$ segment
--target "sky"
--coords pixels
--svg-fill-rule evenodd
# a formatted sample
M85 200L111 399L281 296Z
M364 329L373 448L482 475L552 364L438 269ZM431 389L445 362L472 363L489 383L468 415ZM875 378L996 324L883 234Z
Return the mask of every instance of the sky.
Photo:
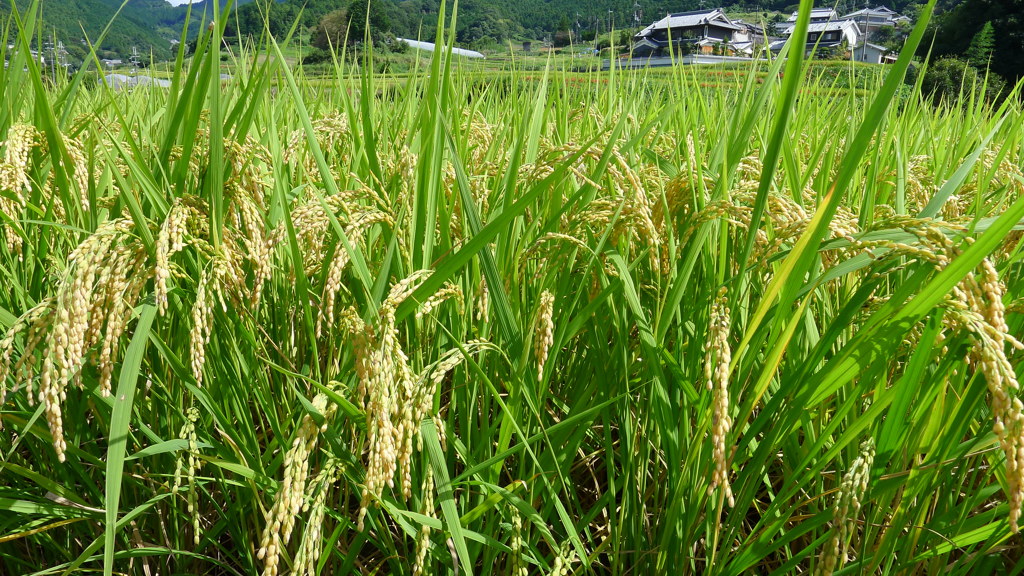
M167 0L167 2L175 6L177 6L185 4L190 3L193 1L199 1L197 0Z

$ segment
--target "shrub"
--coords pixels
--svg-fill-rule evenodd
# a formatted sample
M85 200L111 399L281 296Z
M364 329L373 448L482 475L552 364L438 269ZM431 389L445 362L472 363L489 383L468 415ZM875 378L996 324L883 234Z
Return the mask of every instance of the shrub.
M318 64L330 60L330 52L319 48L315 48L302 57L302 64Z
M978 97L982 97L991 102L999 99L1005 87L1005 82L997 75L991 73L987 75L982 74L966 61L955 58L943 58L930 64L925 71L922 81L922 93L930 97L933 102L938 105L943 102L952 104L967 96L974 95Z

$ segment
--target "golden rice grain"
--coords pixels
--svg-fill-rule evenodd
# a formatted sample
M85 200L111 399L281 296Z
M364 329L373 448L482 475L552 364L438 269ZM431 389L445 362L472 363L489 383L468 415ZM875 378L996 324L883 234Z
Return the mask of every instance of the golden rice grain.
M569 542L564 542L560 548L559 552L554 561L549 576L567 576L570 572L572 564L576 561L576 552Z
M378 317L374 325L365 324L352 308L345 312L342 321L352 335L359 383L357 394L367 422L367 467L357 523L361 531L367 511L380 497L385 487L395 488L395 475L400 475L401 494L407 501L412 495L411 459L414 452L421 450L420 423L431 411L435 391L445 374L459 364L461 356L452 351L418 374L414 374L408 357L400 345L395 316L397 309L429 275L429 271L419 271L396 283L378 311ZM469 349L480 349L484 344L470 342Z
M190 345L190 364L197 386L202 386L203 376L203 369L206 359L205 350L212 334L213 298L212 294L215 290L216 275L205 268L201 273L196 290L196 298L192 310L192 326L189 339Z
M328 507L327 501L331 493L331 489L337 481L341 471L340 464L337 459L331 457L317 476L311 483L302 511L308 513L300 546L294 558L292 574L296 576L314 576L318 573L317 569L318 561L321 555L324 542L323 525Z
M177 457L172 494L177 493L182 485L182 474L184 470L187 485L186 492L187 512L192 521L193 537L193 544L198 545L201 538L200 516L198 509L198 496L196 475L201 465L199 457L198 439L195 426L199 418L199 410L193 406L186 413L186 420L179 434L180 438L187 440L188 444L187 455L187 461L180 452Z
M534 353L537 364L537 375L538 381L543 380L544 369L553 340L553 333L554 329L553 316L554 297L552 293L545 290L541 295L535 323L534 348Z
M427 558L429 551L431 529L429 525L423 523L417 536L415 558L412 571L414 576L418 576L425 573L427 565ZM420 491L423 501L420 510L422 514L432 518L436 518L434 500L434 483L433 468L426 466L423 483Z
M704 374L707 387L713 393L712 406L713 417L712 424L712 438L714 470L709 486L709 493L720 487L723 491L723 496L730 506L734 506L734 499L729 481L731 449L727 445L728 435L731 429L732 419L730 412L729 390L728 386L731 360L731 351L729 345L729 336L731 325L731 320L725 288L723 286L712 306L709 318L709 332L705 347L705 359Z
M63 437L61 406L66 397L66 386L73 381L81 387L81 369L87 360L87 352L100 341L101 326L108 324L104 338L119 338L130 307L149 278L149 273L142 264L145 260L145 249L131 232L133 225L129 220L121 219L104 223L69 255L68 265L55 296L55 308L50 327L50 341L43 360L39 396L43 405L59 461L63 461L66 444ZM109 396L109 377L102 376L110 371L105 365L100 365L101 373L100 392ZM113 356L109 353L99 358L103 363Z
M8 377L13 375L16 386L24 386L29 403L33 405L34 399L32 387L39 349L48 333L48 328L53 316L55 302L51 299L44 299L15 321L0 340L0 407L6 402ZM24 333L24 343L20 357L17 361L13 361L17 337ZM0 428L4 421L0 418Z
M257 557L264 561L264 576L275 576L278 572L278 566L283 549L287 546L294 528L296 519L304 504L306 495L306 484L309 473L309 459L318 442L320 433L325 431L337 408L336 404L329 402L326 394L318 394L311 403L316 411L324 417L324 424L317 425L310 414L303 415L302 421L290 448L284 458L284 476L277 493L261 538Z
M1013 531L1017 533L1024 500L1024 404L1016 397L1019 386L1015 371L1007 356L1007 349L1024 349L1024 344L1011 334L1005 320L1004 285L993 262L986 257L977 269L966 274L945 300L943 322L948 331L967 335L971 343L970 364L984 375L988 388L994 429L1006 460L1007 498L1009 502L1009 522ZM875 258L911 258L931 265L940 270L945 268L963 252L951 236L965 234L965 227L923 218L898 217L893 221L880 224L886 226L897 225L914 236L914 241L898 242L887 240L866 241L849 238L852 247L870 252ZM973 239L965 236L964 243L971 244Z
M350 253L342 243L338 242L333 256L328 266L322 297L321 312L317 320L316 331L320 334L324 325L332 323L338 295L342 288L342 274L350 259ZM345 230L345 236L352 245L357 245L361 240L363 236L375 223L393 223L389 215L376 209L371 209L355 214Z
M509 563L509 572L511 576L528 576L528 570L525 562L523 558L525 541L524 540L522 519L518 509L514 506L509 506L511 518L511 529Z
M33 126L23 124L13 124L8 128L7 139L0 146L4 151L3 157L0 161L0 191L13 193L13 198L0 194L0 212L12 216L17 220L25 208L28 198L28 193L33 188L29 176L29 160L32 149L38 145L38 133ZM7 249L10 253L20 252L22 241L21 233L14 228L15 224L5 221L0 229L4 232Z
M857 527L857 521L868 485L876 445L871 437L860 444L859 454L843 477L836 496L831 527L832 536L822 553L815 574L819 576L830 576L836 569L840 569L848 560L847 555Z

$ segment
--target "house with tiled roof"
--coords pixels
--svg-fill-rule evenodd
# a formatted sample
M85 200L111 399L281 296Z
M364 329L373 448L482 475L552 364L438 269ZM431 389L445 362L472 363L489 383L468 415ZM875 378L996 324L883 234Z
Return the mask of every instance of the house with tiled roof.
M809 23L808 32L805 48L806 53L816 52L820 54L833 49L852 49L860 45L862 41L862 33L857 23L851 20L833 20ZM777 53L794 32L794 28L790 27L782 30L783 39L774 43L769 47Z
M774 52L779 52L792 35L799 15L795 11L786 22L779 23L774 29L782 38L767 38L764 29L729 18L721 8L706 10L672 13L648 26L635 35L632 51L634 57L658 57L696 53L721 55L754 56L766 45ZM811 11L805 53L832 58L844 58L873 63L889 62L895 57L882 46L865 42L866 30L877 29L881 20L899 23L903 17L885 7L858 11L841 18L836 10L829 8L816 8ZM865 26L860 25L858 18L863 19Z
M736 20L733 22L743 29L733 34L731 42L729 46L730 50L737 55L749 56L753 56L768 43L768 37L763 27L759 25L747 23L740 20Z
M646 27L634 36L633 52L634 56L664 56L673 53L711 53L717 50L727 50L735 35L743 36L746 32L746 28L730 20L721 8L716 9L675 13L670 14Z
M851 51L853 59L857 61L873 64L884 64L893 63L896 59L898 55L884 46L869 42L864 42L859 46Z
M869 26L894 26L902 24L909 24L910 19L885 6L881 6L873 8L867 8L844 15L843 19L856 21L863 29Z
M814 8L811 12L810 22L812 23L825 22L839 19L838 14L833 8ZM798 18L799 12L793 12L787 20L790 23L795 23Z

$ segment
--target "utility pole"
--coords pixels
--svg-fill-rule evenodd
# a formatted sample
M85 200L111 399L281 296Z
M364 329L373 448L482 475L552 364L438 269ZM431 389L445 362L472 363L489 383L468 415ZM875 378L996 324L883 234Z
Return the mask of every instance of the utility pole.
M51 78L55 78L55 67L54 46L53 41L49 40L43 44L43 62L42 71L45 72L46 59L48 58L51 70Z
M135 75L137 71L137 68L140 62L139 58L139 54L138 50L136 46L132 46L132 50L131 55L130 62L132 65L132 75Z
M866 63L867 46L869 35L871 14L866 11L870 9L869 0L865 0L864 4L866 12L864 14L865 31L863 32L864 36L862 43L862 61ZM852 49L850 53L853 53Z
M68 68L69 64L67 58L68 54L62 41L58 41L55 57L56 55L57 64L63 68L66 75Z

